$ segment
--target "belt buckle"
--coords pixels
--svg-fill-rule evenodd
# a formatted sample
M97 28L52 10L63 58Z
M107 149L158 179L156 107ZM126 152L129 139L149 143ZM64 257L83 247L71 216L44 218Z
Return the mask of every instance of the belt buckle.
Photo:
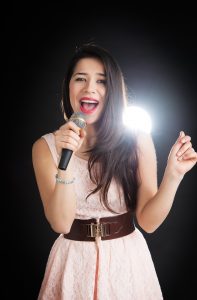
M110 235L110 224L108 223L98 223L94 224L96 223L90 223L92 224L87 224L87 237L93 237L91 238L101 237L105 237Z

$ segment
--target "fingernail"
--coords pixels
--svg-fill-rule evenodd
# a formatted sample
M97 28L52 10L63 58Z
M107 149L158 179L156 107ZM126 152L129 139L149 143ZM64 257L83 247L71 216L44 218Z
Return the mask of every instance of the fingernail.
M180 131L180 136L183 136L183 131Z

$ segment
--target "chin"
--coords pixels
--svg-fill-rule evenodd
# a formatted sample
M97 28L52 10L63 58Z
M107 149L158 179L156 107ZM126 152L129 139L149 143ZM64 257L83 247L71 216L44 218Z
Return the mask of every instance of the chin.
M99 118L98 114L87 114L83 112L80 110L80 112L82 112L84 114L86 121L87 124L90 125L91 125L97 122Z
M91 125L95 124L98 120L97 118L87 118L86 123L87 125Z

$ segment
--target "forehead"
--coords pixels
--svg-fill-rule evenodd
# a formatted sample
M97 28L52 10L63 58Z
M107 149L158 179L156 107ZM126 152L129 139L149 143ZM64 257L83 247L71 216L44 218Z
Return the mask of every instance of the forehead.
M101 60L100 60L96 58L81 58L77 63L74 69L74 73L77 72L94 73L104 73L105 71L104 66Z

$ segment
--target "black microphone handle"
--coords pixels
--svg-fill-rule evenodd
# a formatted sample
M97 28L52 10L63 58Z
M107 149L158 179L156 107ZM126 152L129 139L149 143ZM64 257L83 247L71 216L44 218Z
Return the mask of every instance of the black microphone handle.
M68 149L62 149L62 153L58 168L62 170L66 170L67 167L73 152L72 150Z

